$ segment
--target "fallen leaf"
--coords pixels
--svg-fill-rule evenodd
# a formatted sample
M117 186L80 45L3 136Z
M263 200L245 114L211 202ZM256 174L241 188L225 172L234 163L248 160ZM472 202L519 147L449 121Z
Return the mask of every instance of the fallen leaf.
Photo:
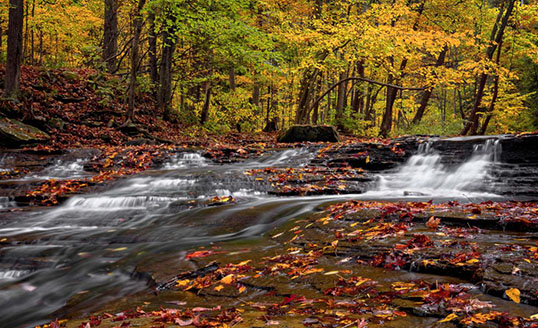
M190 280L188 279L184 279L186 280L180 280L176 281L176 287L183 287L189 284Z
M230 274L226 276L221 279L221 282L225 284L230 284L232 283L234 279L234 275L232 274Z
M176 324L180 326L187 326L192 325L193 321L193 319L183 320L182 320L178 318L176 318L175 321Z
M452 313L450 314L446 317L443 319L437 322L443 323L444 322L448 322L453 320L457 318L458 316L454 313Z
M431 229L435 230L439 227L440 221L440 220L438 217L437 219L433 216L432 215L426 223L426 226Z
M339 273L339 271L332 271L324 273L324 275L334 275Z
M505 291L506 295L513 301L517 303L520 303L520 297L521 293L520 293L519 289L515 288L511 288Z

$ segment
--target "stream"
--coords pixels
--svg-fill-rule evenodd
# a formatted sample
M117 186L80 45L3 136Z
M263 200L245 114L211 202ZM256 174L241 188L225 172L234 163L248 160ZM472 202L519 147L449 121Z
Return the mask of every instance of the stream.
M301 215L311 213L324 204L347 199L434 201L458 200L462 202L507 199L498 191L507 187L499 177L506 166L498 159L502 150L497 139L477 142L469 157L457 165L448 166L442 163L442 156L430 142L420 145L418 152L396 169L378 173L364 194L314 196L280 197L269 195L267 185L244 174L245 170L268 167L304 167L316 156L317 148L292 149L268 154L241 163L218 165L196 153L180 153L158 168L113 183L103 193L76 195L57 208L29 208L14 215L7 211L17 205L7 197L0 197L0 327L28 327L45 322L74 295L85 294L86 301L104 302L147 289L147 280L133 274L138 263L145 260L216 242L244 240L259 236ZM71 162L57 162L37 175L29 176L25 179L53 178L62 179L88 176L84 169L84 158ZM206 206L214 196L233 196L236 202L219 206Z

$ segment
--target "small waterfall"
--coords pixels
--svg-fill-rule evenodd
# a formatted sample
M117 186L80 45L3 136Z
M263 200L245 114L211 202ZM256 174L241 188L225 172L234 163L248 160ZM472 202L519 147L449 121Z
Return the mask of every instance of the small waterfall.
M147 196L119 196L115 197L105 196L99 196L97 197L74 197L68 201L66 205L63 209L73 209L78 210L83 209L87 211L91 210L96 211L106 211L129 210L144 210L153 207L167 206L170 203L174 201L188 199L184 197Z
M164 170L171 170L184 168L189 167L194 167L207 166L209 161L198 153L184 153L182 154L178 154L172 157L170 162L166 163L164 166Z
M9 270L7 271L0 271L0 281L5 280L17 279L29 273L31 271L23 271L13 270Z
M294 165L292 166L302 167L308 164L312 158L317 154L307 148L300 148L298 149L290 149L283 151L277 153L267 157L254 160L250 162L250 166L257 166L264 167L279 166L283 165L287 166Z
M51 167L47 168L42 172L46 175L53 178L74 178L81 177L87 175L84 170L84 164L88 161L85 159L78 159L74 162L66 162L59 160Z
M5 154L0 157L0 172L9 172L13 169L4 166L6 166L6 160L10 158L7 156L9 155Z
M57 180L68 179L72 179L81 178L89 176L88 172L84 171L84 165L89 159L77 159L76 161L72 162L62 160L58 160L51 166L47 167L40 172L26 176L24 179L28 180L32 180L36 179L40 180L59 179Z
M486 182L490 179L489 172L492 164L500 160L501 150L500 140L488 139L482 144L475 145L471 157L456 167L450 168L443 164L441 155L435 150L431 141L419 145L417 154L413 156L396 172L379 176L377 191L388 192L402 192L406 195L445 195L460 194L464 192L483 192L489 190Z
M492 161L496 163L500 162L500 157L502 150L502 146L500 142L500 139L489 139L483 144L478 144L474 145L473 149L473 153L476 154L481 154L492 157L491 158Z
M2 197L4 196L0 197L0 210L3 209L7 209L11 208L16 207L16 204L8 197Z

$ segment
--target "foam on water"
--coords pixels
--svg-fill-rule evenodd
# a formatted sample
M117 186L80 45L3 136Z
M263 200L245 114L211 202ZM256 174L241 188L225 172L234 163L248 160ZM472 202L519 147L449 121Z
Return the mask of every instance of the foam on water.
M172 157L170 161L164 165L164 170L171 170L189 167L196 167L207 166L210 162L198 153L184 153L182 154L178 154Z
M68 201L64 208L65 209L78 209L104 211L110 211L126 209L146 209L149 207L162 206L174 201L187 199L182 197L145 196L119 196L115 197L109 196L97 196L95 197L74 197Z
M17 205L8 197L2 197L4 196L0 197L0 209L7 209L15 207Z
M443 164L441 155L435 151L431 142L421 144L416 155L412 156L397 172L379 175L377 186L372 192L377 193L393 193L400 196L412 195L453 196L460 196L466 193L489 193L488 182L490 178L490 170L493 164L499 160L501 152L501 146L499 140L488 139L482 144L475 145L473 153L470 158L454 168L449 168Z
M41 179L45 180L54 179L72 179L85 177L89 175L88 173L84 171L84 164L89 160L85 159L78 159L73 162L68 162L61 160L57 160L54 165L50 166L46 168L42 171L38 173L27 176L25 179Z
M29 273L31 271L29 271L9 270L7 271L0 271L0 281L3 280L10 280L17 279Z
M257 191L250 189L241 189L237 191L231 191L227 189L216 189L215 192L217 196L222 197L231 196L235 198L253 197L257 197L266 195L266 193L264 192Z
M267 157L263 157L249 162L248 165L256 167L260 166L265 167L287 165L285 166L291 165L299 167L307 165L311 159L315 156L316 153L312 151L305 147L306 148L290 149L279 152Z

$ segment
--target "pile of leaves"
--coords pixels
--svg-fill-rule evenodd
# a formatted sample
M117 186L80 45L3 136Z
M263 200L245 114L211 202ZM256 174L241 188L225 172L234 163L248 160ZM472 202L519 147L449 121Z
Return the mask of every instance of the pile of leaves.
M312 166L303 168L278 168L270 167L262 169L252 169L245 172L246 175L253 176L255 180L267 182L274 189L269 192L278 195L296 195L341 194L358 191L357 181L367 180L361 168L355 169L348 167L333 167Z

